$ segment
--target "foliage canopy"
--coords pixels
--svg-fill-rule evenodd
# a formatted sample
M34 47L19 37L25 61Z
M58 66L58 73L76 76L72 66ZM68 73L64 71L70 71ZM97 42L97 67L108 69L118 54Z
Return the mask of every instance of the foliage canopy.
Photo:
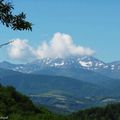
M24 30L32 30L32 23L31 23L27 21L26 20L26 14L22 12L17 15L14 15L13 12L14 8L11 2L7 2L4 0L0 0L0 22L7 27L9 27L14 30L21 30L19 31Z

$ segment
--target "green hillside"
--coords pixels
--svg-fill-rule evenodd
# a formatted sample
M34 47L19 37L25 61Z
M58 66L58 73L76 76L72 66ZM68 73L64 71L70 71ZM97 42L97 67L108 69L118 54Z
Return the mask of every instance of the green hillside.
M74 113L71 115L69 117L70 120L120 120L120 103L115 103L117 104L110 104L106 106L102 107L97 107L89 109L84 110Z
M23 95L18 92L12 87L4 87L0 85L0 118L8 117L9 120L120 120L120 103L112 104L102 107L98 107L84 110L78 111L80 112L73 113L67 116L60 115L53 113L49 111L43 107L38 108L35 106L34 105L29 98Z
M56 115L50 112L44 108L43 107L39 108L35 107L29 98L23 95L18 92L12 87L4 87L0 85L0 117L1 119L5 117L8 117L9 120L63 120L65 119L61 116L60 115Z

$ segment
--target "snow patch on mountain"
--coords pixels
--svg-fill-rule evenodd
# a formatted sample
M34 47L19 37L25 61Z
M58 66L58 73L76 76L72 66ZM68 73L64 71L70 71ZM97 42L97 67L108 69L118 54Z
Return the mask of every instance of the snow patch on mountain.
M30 63L22 64L12 64L8 62L5 61L0 63L0 68L10 69L12 70L21 72L26 73L35 73L36 71L40 71L46 69L51 70L51 69L53 70L57 68L58 69L84 69L91 70L97 72L104 70L106 71L106 70L110 71L111 69L112 73L114 71L120 71L120 61L109 63L105 63L91 56L69 56L71 57L63 58L58 57L52 58L48 58L38 59Z
M55 63L55 66L63 66L64 65L64 61L61 63Z
M79 61L80 64L84 67L91 67L92 66L92 62L90 60L89 62Z

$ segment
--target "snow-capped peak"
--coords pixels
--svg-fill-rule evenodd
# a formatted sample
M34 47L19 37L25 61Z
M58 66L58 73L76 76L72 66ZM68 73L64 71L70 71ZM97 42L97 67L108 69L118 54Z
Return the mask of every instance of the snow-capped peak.
M55 68L60 69L67 69L71 68L70 69L74 68L77 69L82 69L80 68L84 69L96 71L96 70L105 69L105 70L108 69L112 70L112 71L117 69L120 70L120 64L119 64L120 62L110 63L108 64L101 61L91 56L70 56L66 58L58 58L60 57L54 58L47 58L39 59L30 63L25 64L21 64L15 65L7 62L7 65L6 62L0 63L0 67L2 68L6 68L9 69L7 68L17 71L27 73L31 73L41 70L48 68L53 69Z

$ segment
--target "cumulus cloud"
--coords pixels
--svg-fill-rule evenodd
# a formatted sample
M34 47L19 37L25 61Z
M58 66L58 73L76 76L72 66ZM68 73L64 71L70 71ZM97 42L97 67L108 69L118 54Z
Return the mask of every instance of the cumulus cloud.
M11 58L18 59L22 60L22 59L39 58L39 59L48 57L52 58L57 57L66 57L72 55L81 55L79 56L89 55L89 56L93 54L94 52L95 51L90 48L88 48L78 45L76 45L74 44L71 36L67 34L61 33L55 33L53 37L50 41L49 43L45 42L44 42L38 46L38 48L36 49L29 45L27 40L24 40L16 39L15 42L12 43L9 49L9 55Z
M29 45L27 40L15 39L13 43L11 43L9 48L8 49L8 53L11 58L14 59L22 61L27 60L25 61L30 61L28 60L35 56L34 53L35 55L34 51L35 52L33 48Z

